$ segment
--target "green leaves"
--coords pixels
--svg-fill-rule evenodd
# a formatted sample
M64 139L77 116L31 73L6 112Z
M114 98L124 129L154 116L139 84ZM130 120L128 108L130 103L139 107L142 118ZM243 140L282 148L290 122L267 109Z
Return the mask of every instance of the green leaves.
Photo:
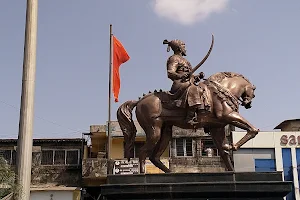
M11 168L11 166L7 164L6 160L2 157L0 155L0 199L4 197L10 193L14 193L15 194L19 192L20 190L20 189L15 182L16 178L16 174L14 172Z

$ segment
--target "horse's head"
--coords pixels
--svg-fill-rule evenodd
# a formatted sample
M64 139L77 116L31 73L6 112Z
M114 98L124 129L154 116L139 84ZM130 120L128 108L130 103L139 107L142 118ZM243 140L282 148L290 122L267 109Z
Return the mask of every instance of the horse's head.
M212 84L219 90L225 92L223 93L229 97L232 96L230 95L234 96L237 101L240 101L242 106L243 106L247 109L251 108L252 99L255 97L254 92L256 88L255 86L251 84L249 80L242 75L237 73L231 72L219 72L209 77L206 81L214 83L216 84ZM226 89L230 93L228 94L226 93Z
M250 109L252 107L251 103L252 105L252 99L256 97L255 96L254 92L256 88L255 86L249 83L245 86L244 91L241 96L242 102L242 107L243 105L246 109Z

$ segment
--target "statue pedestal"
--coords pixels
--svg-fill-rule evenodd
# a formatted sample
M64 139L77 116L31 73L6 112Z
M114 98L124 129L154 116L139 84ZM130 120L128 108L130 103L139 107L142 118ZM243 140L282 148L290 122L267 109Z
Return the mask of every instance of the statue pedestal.
M134 199L182 199L215 200L236 199L259 200L257 199L272 200L282 200L292 189L292 183L290 182L282 181L282 176L281 172L224 172L220 173L180 173L135 175L109 175L107 178L107 184L101 185L101 193L103 197L109 200Z

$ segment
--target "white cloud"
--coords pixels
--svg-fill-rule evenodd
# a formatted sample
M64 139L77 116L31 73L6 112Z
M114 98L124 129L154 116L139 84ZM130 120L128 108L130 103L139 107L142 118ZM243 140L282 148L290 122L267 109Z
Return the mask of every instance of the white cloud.
M173 21L178 22L184 25L189 25L193 24L198 21L203 21L207 19L211 14L216 13L220 13L226 9L229 2L229 0L154 0L154 9L155 13L161 17L163 17Z

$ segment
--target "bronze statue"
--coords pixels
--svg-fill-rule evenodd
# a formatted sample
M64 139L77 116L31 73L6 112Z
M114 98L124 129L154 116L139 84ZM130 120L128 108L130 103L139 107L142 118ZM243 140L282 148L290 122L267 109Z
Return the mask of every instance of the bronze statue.
M210 131L213 140L220 153L228 171L233 171L233 166L229 155L231 150L236 150L248 141L256 136L259 130L252 125L238 113L239 103L247 109L251 108L251 103L254 96L255 86L250 83L249 80L240 74L229 72L222 72L214 74L204 81L200 80L204 78L203 72L193 77L193 73L206 61L212 49L214 41L214 37L212 37L212 43L209 51L205 57L196 67L192 68L190 63L182 56L186 56L185 43L179 40L174 40L170 42L164 40L163 44L168 44L168 49L171 47L175 54L168 59L167 63L168 77L173 80L171 91L155 91L144 96L137 101L128 101L124 103L118 108L117 115L119 124L124 135L125 145L125 157L130 159L130 153L133 149L136 132L136 128L133 122L132 115L133 108L136 107L136 118L146 134L146 144L141 148L139 157L140 167L140 173L145 173L145 160L147 156L154 165L166 173L171 171L160 161L160 157L167 147L172 137L172 127L175 125L180 128L189 129L204 128ZM247 131L247 134L239 141L235 144L227 144L225 137L225 132L224 128L228 123Z

